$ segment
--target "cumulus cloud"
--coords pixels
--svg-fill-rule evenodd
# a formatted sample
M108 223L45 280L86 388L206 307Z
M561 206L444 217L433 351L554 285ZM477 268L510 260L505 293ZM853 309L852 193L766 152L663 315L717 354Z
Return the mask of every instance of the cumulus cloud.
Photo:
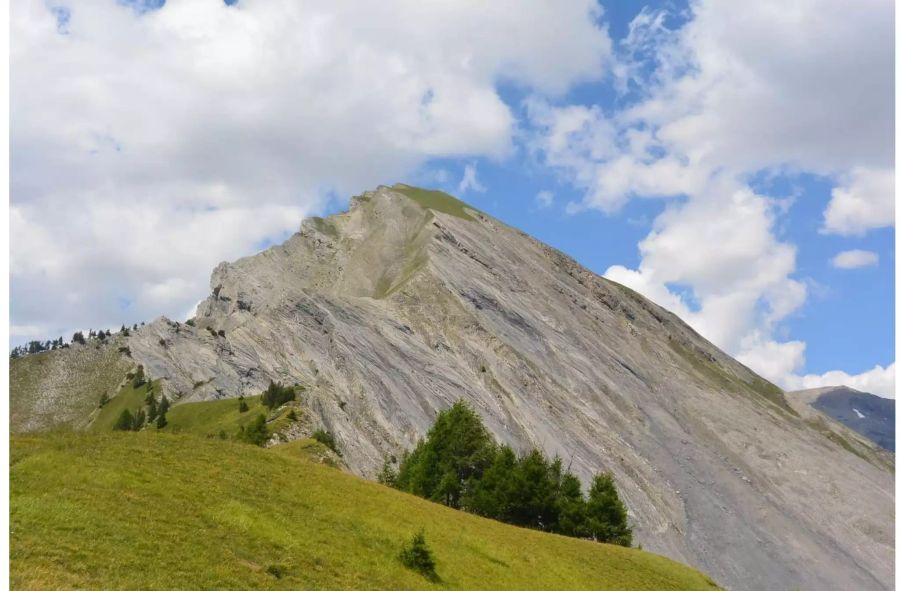
M805 303L806 285L794 277L796 248L779 236L775 226L788 205L752 190L746 180L758 172L803 171L834 179L837 183L824 218L823 232L856 234L893 223L893 139L894 120L893 5L889 0L866 0L858 4L835 0L735 3L722 0L692 1L692 17L679 29L667 27L668 13L645 9L631 24L614 69L624 108L608 113L593 105L558 105L537 96L525 102L533 133L528 144L532 154L584 192L581 200L566 206L571 214L588 208L614 213L632 198L660 198L674 201L654 221L651 233L639 244L641 260L637 269L611 266L605 276L632 287L682 316L704 335L770 379L784 385L803 368L804 343L780 338L779 323Z
M169 1L159 10L135 10L125 2L55 2L24 0L11 8L10 173L12 322L54 334L89 325L114 325L164 314L179 316L205 294L208 274L217 261L243 256L294 231L305 214L321 211L335 194L341 198L379 183L399 181L434 158L504 157L510 151L515 120L496 88L502 82L551 97L575 84L604 75L611 57L610 39L600 23L600 10L592 1L515 3L452 2L428 5L405 0L374 4L343 1L324 3L281 0L243 0L232 7L212 0Z
M850 269L868 266L873 266L877 265L879 261L879 257L877 253L869 251L856 249L841 252L831 259L831 263L833 267L841 269Z
M823 233L845 235L861 235L872 229L894 225L894 206L895 202L894 173L892 169L875 169L858 167L845 176L842 183L833 189L831 199L824 213Z

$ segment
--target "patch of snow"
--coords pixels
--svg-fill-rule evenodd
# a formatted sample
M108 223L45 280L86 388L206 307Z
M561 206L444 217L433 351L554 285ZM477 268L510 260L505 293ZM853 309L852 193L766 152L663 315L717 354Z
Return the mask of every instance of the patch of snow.
M859 411L857 409L853 408L853 412L861 419L865 418L865 415Z

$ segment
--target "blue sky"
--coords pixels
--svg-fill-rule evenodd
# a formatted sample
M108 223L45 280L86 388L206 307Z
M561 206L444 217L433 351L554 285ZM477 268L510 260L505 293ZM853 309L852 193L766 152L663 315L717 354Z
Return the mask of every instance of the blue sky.
M273 1L99 2L86 6L61 0L14 7L11 108L11 343L166 316L184 317L206 292L208 273L217 262L252 253L289 235L303 217L342 210L352 194L382 183L407 182L445 189L572 256L597 273L627 284L679 314L719 346L787 389L844 383L892 397L894 379L893 4L887 0L807 0L786 9L777 2L595 2L422 6L397 0L372 10L347 1L330 4Z

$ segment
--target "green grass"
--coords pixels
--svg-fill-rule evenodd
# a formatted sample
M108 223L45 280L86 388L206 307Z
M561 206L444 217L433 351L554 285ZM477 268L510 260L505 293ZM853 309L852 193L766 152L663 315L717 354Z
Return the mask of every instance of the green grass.
M90 431L111 431L123 410L128 410L132 415L143 406L151 384L147 383L135 388L129 380L108 403L103 406L89 426ZM159 398L160 387L156 386L155 395Z
M208 436L217 436L223 431L230 437L235 435L241 427L245 427L260 414L265 414L269 422L267 426L270 432L277 432L288 423L287 414L292 407L284 406L271 413L261 402L261 396L245 397L249 410L243 413L239 412L239 400L236 398L179 404L172 407L167 414L168 426L163 430L175 433L182 432ZM295 407L295 412L299 414L301 410Z
M13 589L248 589L578 589L632 591L707 590L715 588L706 575L651 553L521 529L455 511L304 459L300 445L278 451L222 440L149 431L140 433L64 433L15 436L11 438L10 583ZM436 560L439 586L402 566L397 557L401 545L422 527Z
M422 206L437 211L449 214L466 220L473 221L474 219L465 209L476 210L465 203L444 192L440 191L417 188L406 185L399 184L392 187L392 189L405 195Z

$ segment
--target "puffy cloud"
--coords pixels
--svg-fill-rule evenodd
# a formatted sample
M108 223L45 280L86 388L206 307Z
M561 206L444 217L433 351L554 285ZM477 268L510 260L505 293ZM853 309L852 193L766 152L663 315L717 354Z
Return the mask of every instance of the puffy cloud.
M594 79L606 73L612 48L594 1L477 4L470 1L424 5L408 0L372 4L343 1L324 3L281 0L243 0L232 7L215 0L169 1L159 10L136 9L124 2L47 3L43 0L22 0L11 9L10 101L12 322L57 333L74 326L118 324L166 313L178 317L205 293L207 276L216 262L247 254L295 230L304 215L322 210L330 197L405 178L432 158L502 157L510 151L515 120L496 88L503 83L552 96L581 81Z
M894 206L895 202L894 173L892 169L875 169L859 167L849 173L841 184L833 189L831 199L824 213L823 233L845 235L861 235L872 229L894 225Z
M788 379L786 385L792 389L807 389L831 386L847 386L857 390L874 394L886 398L895 398L895 362L885 367L878 365L867 371L858 374L852 375L842 371L830 371L820 375L812 374L801 376L794 376Z
M705 336L730 352L738 354L745 352L760 338L746 339L758 331L769 335L776 323L803 304L806 294L805 285L789 277L795 266L795 248L774 239L772 231L774 216L772 202L742 187L723 181L713 185L708 192L682 203L671 205L655 220L652 231L639 245L642 260L638 269L629 270L619 266L609 267L604 276L634 288L680 315ZM679 290L678 286L689 286L689 293Z
M856 249L858 250L850 250L841 252L831 259L831 263L835 268L846 269L850 269L868 266L878 265L879 257L877 253L869 251Z
M779 322L805 303L806 286L795 278L795 248L776 233L776 222L787 206L751 190L746 180L758 172L805 171L838 180L825 216L824 232L857 233L893 223L894 32L892 1L877 0L849 3L842 0L801 0L788 4L771 1L734 4L723 0L698 0L691 3L692 17L679 29L668 28L666 11L643 10L632 22L614 69L624 108L607 113L591 105L555 105L537 97L525 103L533 133L528 147L538 158L583 192L583 199L566 207L571 214L591 207L611 214L632 198L681 198L658 215L650 234L640 243L641 262L636 270L612 265L605 276L632 287L682 316L701 333L767 377L785 385L803 367L803 342L779 340Z

